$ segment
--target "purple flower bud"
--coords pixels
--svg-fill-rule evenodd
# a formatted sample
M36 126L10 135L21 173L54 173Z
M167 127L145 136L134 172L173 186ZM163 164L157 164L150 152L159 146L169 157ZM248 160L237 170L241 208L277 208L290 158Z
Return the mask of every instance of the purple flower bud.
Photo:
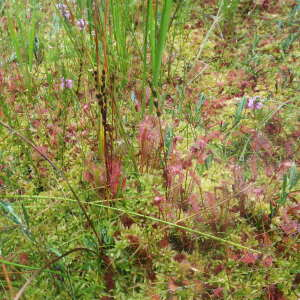
M252 97L248 99L246 107L249 109L256 110L261 109L263 107L263 103L259 101L260 99L261 98L257 96L253 96L255 97Z
M83 30L87 25L87 24L86 20L82 19L78 19L76 23L80 30Z
M74 80L70 79L61 78L61 89L66 89L64 88L71 89L73 86L73 81Z
M67 8L65 7L67 6L61 3L57 4L56 6L59 10Z
M67 6L64 4L60 3L56 5L57 9L59 9L62 15L67 19L69 19L71 15L69 11Z
M65 87L71 89L73 86L73 80L69 79L66 79L65 82Z

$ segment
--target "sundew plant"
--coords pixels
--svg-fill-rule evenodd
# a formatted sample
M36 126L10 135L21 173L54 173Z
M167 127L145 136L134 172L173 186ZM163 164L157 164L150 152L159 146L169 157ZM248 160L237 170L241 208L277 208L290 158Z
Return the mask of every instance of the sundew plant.
M276 1L266 0L62 0L0 0L0 300L30 299L85 300L162 299L183 300L204 299L298 300L300 296L299 214L300 210L300 89L299 0Z

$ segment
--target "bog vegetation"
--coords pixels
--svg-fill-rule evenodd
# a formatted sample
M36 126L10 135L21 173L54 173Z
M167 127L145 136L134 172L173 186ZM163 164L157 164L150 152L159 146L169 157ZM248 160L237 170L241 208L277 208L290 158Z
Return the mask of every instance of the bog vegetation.
M121 299L239 299L296 300L300 298L299 215L300 110L299 99L300 89L299 0L76 0L70 1L0 0L0 299Z

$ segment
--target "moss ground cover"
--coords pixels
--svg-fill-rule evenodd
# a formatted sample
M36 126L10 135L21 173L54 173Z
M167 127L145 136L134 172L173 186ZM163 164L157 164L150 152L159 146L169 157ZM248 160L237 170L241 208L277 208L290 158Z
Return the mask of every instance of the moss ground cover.
M299 214L300 110L300 61L299 0L278 1L264 0L193 0L120 0L0 1L0 299L153 299L238 299L297 300L300 296Z

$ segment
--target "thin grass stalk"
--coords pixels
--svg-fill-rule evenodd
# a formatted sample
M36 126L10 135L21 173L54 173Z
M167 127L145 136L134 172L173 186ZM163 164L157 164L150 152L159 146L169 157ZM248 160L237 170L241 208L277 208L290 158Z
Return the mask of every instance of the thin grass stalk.
M35 271L41 269L38 267L34 267L22 264L12 262L4 259L0 257L0 263L10 266L14 267L27 269L29 271L25 271L28 272ZM61 275L61 272L57 271L49 270L44 270L52 274Z
M154 217L121 208L114 207L106 205L90 202L82 201L82 203L115 211L145 219L163 224L189 232L194 233L206 239L211 239L219 242L226 245L233 246L233 247L249 251L254 253L263 254L263 252L243 245L238 243L234 242L215 236L214 235L197 230L171 222L167 221ZM74 199L62 197L45 196L25 195L0 195L0 198L30 198L39 199L43 198L48 199L55 199L59 198L59 199L72 202L76 202L76 200Z
M173 0L165 0L163 9L162 14L162 19L161 21L159 35L156 49L155 50L154 66L153 73L153 84L154 88L156 88L158 84L161 66L162 58L163 53L167 37L171 15L171 12Z
M156 52L156 45L157 47L156 40L156 14L154 17L153 4L151 0L149 0L148 3L148 9L147 13L149 21L149 26L148 28L149 32L150 44L151 54L151 58L152 72L154 71L155 67L155 60L154 60Z
M221 8L220 7L217 14L218 15L214 17L214 20L211 26L206 34L204 39L201 44L195 57L193 65L192 64L191 68L192 70L194 66L197 62L201 56L203 51L210 36L213 32L215 28L220 21L221 20L220 16L221 12Z
M146 12L144 16L145 25L144 30L143 61L143 80L144 86L143 85L144 90L147 82L148 66L147 58L148 54L148 42L150 45L151 59L150 64L151 62L151 70L154 70L153 59L152 59L155 55L155 28L153 14L152 0L147 0ZM144 115L146 107L146 97L144 92L144 98L142 102L141 113L143 119Z
M10 296L12 297L13 293L13 288L11 280L9 276L9 272L7 271L6 264L3 263L2 266L3 273L5 280L6 281ZM0 258L1 259L2 259L1 255Z
M112 28L116 44L116 48L117 66L119 66L122 73L123 78L125 78L127 73L128 65L128 56L129 58L128 48L126 44L126 34L128 19L127 14L123 12L129 11L129 7L127 1L125 5L118 0L113 0L111 5L112 19Z

